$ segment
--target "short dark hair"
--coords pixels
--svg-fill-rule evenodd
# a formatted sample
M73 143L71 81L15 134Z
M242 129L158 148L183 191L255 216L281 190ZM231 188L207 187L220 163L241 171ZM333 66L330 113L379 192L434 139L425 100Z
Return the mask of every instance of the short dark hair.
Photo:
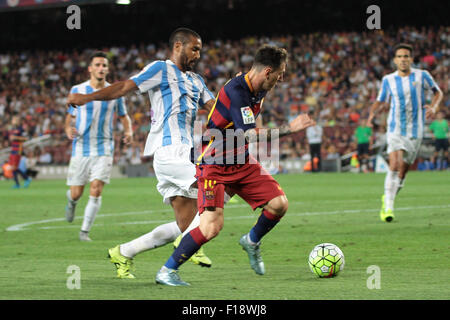
M288 55L286 49L270 45L264 45L258 49L255 55L253 64L257 67L264 67L268 66L275 70L279 69L282 63L287 61Z
M99 57L108 59L107 58L107 54L105 52L99 51L97 51L92 54L91 53L90 60L89 59L90 63L91 64L94 58Z
M188 28L182 27L180 27L173 31L169 38L169 46L172 50L176 42L180 41L183 45L190 41L190 38L193 37L197 38L201 40L201 39L200 35L196 32Z
M413 54L413 47L410 45L406 43L400 43L395 46L393 51L394 57L396 56L396 52L400 49L404 49L409 50L411 57Z

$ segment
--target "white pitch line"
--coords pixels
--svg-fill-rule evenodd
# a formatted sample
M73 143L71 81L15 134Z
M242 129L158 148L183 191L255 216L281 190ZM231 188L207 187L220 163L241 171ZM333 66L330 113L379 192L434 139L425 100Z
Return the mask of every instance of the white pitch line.
M321 211L315 212L295 212L293 213L289 212L285 217L296 216L327 215L370 212L376 212L380 209L354 209L350 210ZM65 221L65 218L56 218L52 219L49 219L18 224L8 227L5 231L20 231L31 230L27 227L33 225L61 221ZM131 212L117 213L105 214L99 215L96 217L124 216L129 215L136 215L152 213L157 213L172 212L172 209L163 209L159 210L151 210ZM152 220L138 221L113 223L107 225L125 225L148 224L159 224L173 221L173 219L167 219L165 220ZM416 209L431 209L450 208L450 204L448 205L422 206L408 207L401 207L394 209L397 211L404 211ZM71 228L79 228L79 225L68 225L64 226L48 226L38 227L35 229L48 229ZM255 219L255 215L248 214L250 215L231 217L225 217L225 220L252 219ZM248 207L248 204L237 204L228 206L229 209L243 207ZM304 202L293 202L290 204L299 204ZM103 226L104 224L95 223L96 226ZM81 219L84 217L80 216L75 219ZM355 200L352 202L357 202L361 200Z

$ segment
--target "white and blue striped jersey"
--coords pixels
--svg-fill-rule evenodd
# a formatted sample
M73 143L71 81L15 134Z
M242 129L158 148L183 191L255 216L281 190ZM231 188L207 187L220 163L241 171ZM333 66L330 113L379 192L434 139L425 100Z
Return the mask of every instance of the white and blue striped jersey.
M377 97L377 101L382 102L388 102L390 98L390 108L387 123L387 133L403 136L408 138L419 139L423 137L425 118L426 90L431 90L434 92L441 91L428 71L419 69L411 68L411 73L407 76L402 77L398 75L398 71L394 72L383 77L380 90Z
M125 99L122 97L117 99L108 101L92 101L76 108L70 106L67 112L76 117L76 127L78 134L73 140L72 145L72 156L82 156L86 157L93 156L113 156L114 152L113 126L114 112L121 116L127 115ZM97 91L90 84L89 80L71 88L71 93L75 93L88 94ZM104 85L109 87L109 82Z
M179 144L185 144L193 146L193 138L194 124L198 107L203 105L208 101L214 98L201 76L193 72L182 72L172 61L168 60L164 61L159 60L153 62L148 65L138 74L130 78L135 82L141 93L148 92L152 110L152 119L151 128L146 143L144 151L145 156L153 155L157 148L164 146Z

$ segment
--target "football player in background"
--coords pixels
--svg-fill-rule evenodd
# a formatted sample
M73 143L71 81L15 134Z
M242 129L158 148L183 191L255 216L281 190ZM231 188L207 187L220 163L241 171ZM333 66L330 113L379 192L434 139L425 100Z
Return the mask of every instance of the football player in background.
M72 141L72 151L67 178L67 183L69 187L67 191L66 220L71 223L74 219L76 206L83 193L86 184L90 183L89 192L89 200L85 208L82 226L79 235L80 241L91 241L89 234L95 218L101 207L103 187L109 183L113 165L114 146L113 131L114 112L118 115L124 129L123 143L130 144L133 138L130 116L128 116L124 98L120 97L109 101L102 101L96 100L81 104L76 108L69 106L65 121L65 130L67 137ZM110 85L106 80L109 69L109 63L105 52L96 52L91 57L88 68L90 79L71 88L70 93L90 93L95 92Z
M443 96L442 92L428 71L411 67L413 60L413 48L409 44L401 43L394 48L394 60L397 70L383 77L380 89L376 101L371 107L367 125L373 127L372 121L376 112L383 108L385 103L391 102L387 122L387 152L389 156L389 168L385 180L380 215L381 221L390 222L394 219L394 202L397 194L404 185L407 172L415 160L421 144L423 136L425 121L429 116L436 113ZM431 105L425 103L426 90L431 90L433 94Z
M12 118L11 125L12 127L10 131L8 132L11 145L11 152L9 158L9 164L12 168L13 176L15 183L12 188L15 189L20 189L19 174L24 180L24 188L28 187L32 179L24 172L19 168L21 157L22 152L23 144L27 139L25 132L21 124L20 116L14 115Z

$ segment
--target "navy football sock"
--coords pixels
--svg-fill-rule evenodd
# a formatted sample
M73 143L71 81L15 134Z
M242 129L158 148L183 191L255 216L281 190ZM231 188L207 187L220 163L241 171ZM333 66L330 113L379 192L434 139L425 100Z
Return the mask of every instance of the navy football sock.
M20 175L21 175L24 180L28 180L29 177L28 176L26 173L19 169L17 170Z
M16 184L16 185L20 185L18 178L19 170L17 169L13 171L13 174L14 180Z
M203 235L198 227L197 227L185 235L182 239L179 245L175 250L172 255L165 264L166 267L172 269L178 269L180 265L189 259L193 254L199 250L202 245L208 241Z
M249 237L252 242L256 243L260 241L262 237L266 234L280 221L281 217L279 217L273 214L266 210L263 210L256 223L250 231L249 233Z

